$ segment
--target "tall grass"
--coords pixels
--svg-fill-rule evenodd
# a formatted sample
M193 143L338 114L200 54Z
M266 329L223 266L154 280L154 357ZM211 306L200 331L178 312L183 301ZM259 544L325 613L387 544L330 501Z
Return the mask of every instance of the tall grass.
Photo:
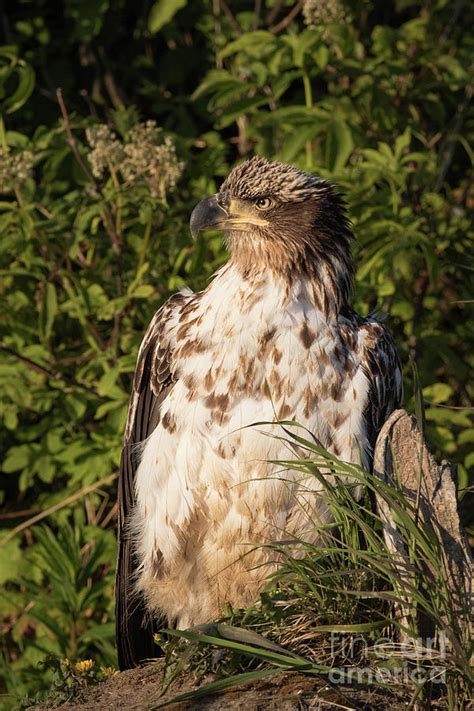
M417 505L407 500L398 481L385 482L358 466L342 462L318 445L299 435L294 423L282 423L282 439L300 452L298 460L279 461L281 478L288 471L300 473L298 499L305 501L305 510L311 518L306 491L308 479L315 477L319 480L332 520L324 526L314 521L322 533L316 545L296 541L268 545L284 562L269 578L268 585L257 604L245 612L229 609L219 624L200 626L189 631L167 630L168 640L163 643L167 656L167 679L172 679L183 669L196 671L218 670L223 679L172 700L185 700L226 689L242 682L285 670L321 676L333 684L349 684L355 680L366 685L397 689L405 686L410 704L429 708L432 697L442 697L450 710L467 708L472 686L470 604L463 590L454 593L445 565L442 547L431 526L418 516ZM407 556L397 557L383 534L383 520L374 501L386 502ZM360 500L354 499L354 491L363 491ZM455 599L466 601L461 611Z

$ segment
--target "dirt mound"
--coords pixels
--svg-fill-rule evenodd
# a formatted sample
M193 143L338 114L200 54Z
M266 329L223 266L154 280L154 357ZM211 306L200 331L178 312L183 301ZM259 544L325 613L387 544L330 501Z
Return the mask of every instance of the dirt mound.
M167 707L173 711L186 711L190 709L213 711L220 709L254 711L313 711L343 709L348 710L381 711L388 708L392 711L401 711L406 708L406 696L387 691L363 688L330 686L326 680L303 674L282 672L270 678L247 683L217 695L213 695L191 701L175 703ZM160 669L160 665L153 664L143 668L119 673L105 682L83 690L78 696L58 705L41 705L32 707L27 711L98 711L132 709L151 711L172 698L203 686L216 680L212 675L199 679L188 677L175 681L163 696Z

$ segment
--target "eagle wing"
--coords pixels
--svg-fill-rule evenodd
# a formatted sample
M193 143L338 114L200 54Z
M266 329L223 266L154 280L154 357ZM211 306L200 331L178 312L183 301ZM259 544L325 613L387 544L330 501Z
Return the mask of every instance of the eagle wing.
M140 348L134 378L120 465L118 489L118 555L115 590L116 604L116 637L119 665L122 670L136 666L145 659L156 656L156 648L153 641L153 623L146 610L143 598L135 591L134 584L137 565L127 524L135 502L135 476L139 464L134 446L147 438L154 431L160 420L160 407L174 383L172 349L164 336L166 325L173 311L181 306L190 296L181 292L173 296L158 310L148 328Z
M367 337L363 357L363 369L369 381L368 401L364 414L364 418L366 422L368 439L372 448L374 447L378 433L393 410L401 406L403 397L403 386L401 366L394 340L391 334L381 323L374 321L366 321L362 327L366 332Z

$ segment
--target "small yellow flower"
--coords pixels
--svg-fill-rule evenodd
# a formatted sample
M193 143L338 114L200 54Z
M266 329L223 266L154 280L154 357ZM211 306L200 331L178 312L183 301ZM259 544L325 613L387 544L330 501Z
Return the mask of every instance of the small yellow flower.
M100 671L104 676L109 677L115 676L118 672L117 670L110 666L106 667L102 666L101 668L100 666Z
M74 666L74 670L78 673L84 673L89 671L92 670L92 669L94 665L94 661L90 659L86 660L82 660L77 662Z
M61 662L63 666L68 667L71 665L70 659L66 658L61 661Z

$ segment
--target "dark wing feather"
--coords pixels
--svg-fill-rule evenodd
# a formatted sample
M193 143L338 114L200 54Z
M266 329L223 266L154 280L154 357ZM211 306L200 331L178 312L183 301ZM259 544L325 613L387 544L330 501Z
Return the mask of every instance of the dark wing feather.
M367 320L362 327L366 332L367 344L363 357L363 369L369 380L369 392L367 406L364 413L364 417L366 421L368 438L373 449L378 433L393 410L401 406L403 397L403 391L401 367L394 340L389 331L380 323Z
M118 554L116 578L116 637L119 665L121 670L137 666L142 661L156 655L157 651L153 641L153 623L145 608L144 600L134 589L136 562L129 533L126 525L135 502L135 477L138 464L133 446L145 439L155 430L160 418L160 406L173 384L172 352L163 342L163 328L173 310L181 305L188 297L183 294L176 294L156 313L145 335L137 361L120 466L118 489Z

